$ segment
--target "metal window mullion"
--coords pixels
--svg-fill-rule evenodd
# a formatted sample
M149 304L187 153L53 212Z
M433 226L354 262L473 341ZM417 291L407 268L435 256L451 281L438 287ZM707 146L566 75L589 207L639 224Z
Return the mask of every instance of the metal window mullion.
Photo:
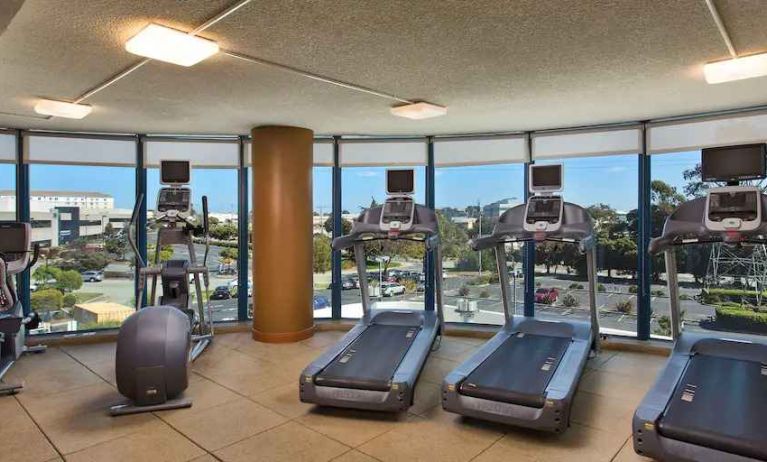
M148 199L147 184L147 171L145 167L145 142L142 135L138 135L136 141L135 198L144 197L139 211L136 231L137 235L136 237L137 245L143 261L147 262L147 244L148 240L147 221L147 203ZM135 264L134 285L134 297L138 297L139 272L140 268ZM144 290L141 302L141 306L145 306L147 301L147 294Z
M638 230L637 255L638 294L637 305L637 337L641 340L646 340L650 338L650 327L652 310L651 303L651 258L647 251L652 232L651 213L651 159L647 152L648 133L646 124L642 126L642 151L638 156L638 187L639 197L637 215Z
M535 288L535 244L531 242L524 243L523 256L524 288L524 316L535 316L534 296ZM526 204L530 196L529 188L527 186L529 183L529 166L534 163L532 151L532 134L527 132L526 137L528 160L524 165L523 196ZM514 307L515 312L517 307Z
M340 136L333 136L333 143L332 191L332 238L334 239L342 235L343 230L342 221L342 206L341 202L342 198L342 183L340 161ZM341 275L342 263L340 250L332 250L331 259L331 315L332 319L341 319L342 315L341 284Z
M31 224L30 191L29 165L25 161L24 157L25 145L26 140L22 131L16 131L16 220ZM30 299L30 274L31 270L19 274L17 278L17 290L23 309L24 315L29 314L31 310Z
M238 260L238 321L248 321L249 292L249 222L248 169L246 166L245 151L246 153L245 144L248 141L243 137L239 137L238 142L239 155L238 176L238 249L239 247L237 262Z
M427 153L426 178L426 207L436 211L435 182L436 179L434 157L434 141L433 137L427 137ZM435 278L443 276L440 274L435 274L435 256L433 251L427 251L425 256L424 267L425 278L426 282L425 287L425 309L432 312L435 308Z

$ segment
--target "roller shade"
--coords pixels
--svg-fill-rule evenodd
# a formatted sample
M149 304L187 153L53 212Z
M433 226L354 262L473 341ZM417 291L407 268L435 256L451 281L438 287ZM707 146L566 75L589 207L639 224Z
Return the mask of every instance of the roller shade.
M648 152L655 153L695 150L708 147L767 142L767 113L758 113L758 114L723 117L705 120L672 123L656 125L649 128L648 141Z
M348 167L353 166L417 166L426 164L427 150L427 145L424 139L409 141L386 141L348 140L342 141L340 148L340 165Z
M6 134L0 134L0 163L15 163L16 159L16 139L14 135Z
M49 136L26 135L24 159L29 163L117 166L136 166L137 149L135 140L127 140L76 138Z
M593 131L562 132L549 134L545 133L533 136L533 160L575 157L628 154L641 152L641 130L637 128L629 128L627 129L620 129Z
M333 166L333 145L332 140L324 140L320 141L316 141L313 146L313 166ZM245 149L245 156L244 163L245 167L250 167L251 161L252 143L248 142L247 141Z
M194 168L237 168L239 164L239 147L237 142L177 141L146 141L145 146L145 167L159 167L160 160L189 160Z
M505 138L478 138L447 140L437 140L434 144L434 151L435 167L508 163L523 163L527 161L527 150L525 137L520 136Z

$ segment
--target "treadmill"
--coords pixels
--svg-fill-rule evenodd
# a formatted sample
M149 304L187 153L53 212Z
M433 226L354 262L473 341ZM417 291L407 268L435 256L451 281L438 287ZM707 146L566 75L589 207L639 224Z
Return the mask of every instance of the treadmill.
M387 199L383 205L367 209L353 222L350 234L333 239L333 251L353 248L357 266L363 311L361 319L342 339L304 369L300 377L300 401L320 405L393 412L403 411L412 406L416 382L427 358L441 333L443 321L442 268L437 217L433 210L415 203L412 197L414 189L414 171L410 170L387 170ZM422 242L436 263L434 282L437 310L389 309L371 309L364 247L366 242L385 239Z
M562 189L562 165L530 165L530 190L533 194L526 203L510 209L502 214L491 235L475 239L471 243L473 250L495 249L506 323L496 335L446 377L442 386L442 406L447 411L495 422L557 433L567 429L572 399L588 358L599 346L599 329L596 305L596 270L595 266L596 240L591 218L583 207L564 201L562 197L551 193ZM576 245L586 254L589 292L590 321L562 320L545 320L534 317L513 315L505 250L506 243L537 242L552 241L567 245Z
M672 334L675 344L669 360L653 386L639 405L633 419L633 445L638 454L666 461L744 461L767 460L767 341L725 332L683 333L679 300L677 267L675 249L679 246L709 243L742 247L767 244L767 196L759 188L738 185L740 180L765 178L765 144L705 149L702 153L702 179L728 185L709 189L706 195L681 204L666 220L662 235L650 241L649 254L664 253L669 294Z

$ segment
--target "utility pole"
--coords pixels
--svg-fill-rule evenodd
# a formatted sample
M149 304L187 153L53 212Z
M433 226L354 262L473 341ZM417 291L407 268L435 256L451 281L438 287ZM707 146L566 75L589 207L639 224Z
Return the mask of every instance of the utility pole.
M479 198L477 201L478 217L478 237L482 237L482 210ZM482 276L482 251L479 251L478 256L478 267L479 265L478 272L479 276Z

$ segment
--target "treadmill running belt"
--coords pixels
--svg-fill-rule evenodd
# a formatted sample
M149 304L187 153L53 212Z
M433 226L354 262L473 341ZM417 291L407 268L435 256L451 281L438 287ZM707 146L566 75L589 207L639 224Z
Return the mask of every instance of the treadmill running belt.
M469 396L539 408L544 406L546 397L545 390L556 370L564 354L571 343L571 338L518 333L505 341L462 382L459 389L460 393Z
M692 357L659 424L659 432L667 437L743 456L767 460L767 438L764 433L767 428L767 366L757 362L698 354Z
M421 329L421 327L373 324L364 331L315 378L316 385L380 391L388 391L390 387L390 380Z

